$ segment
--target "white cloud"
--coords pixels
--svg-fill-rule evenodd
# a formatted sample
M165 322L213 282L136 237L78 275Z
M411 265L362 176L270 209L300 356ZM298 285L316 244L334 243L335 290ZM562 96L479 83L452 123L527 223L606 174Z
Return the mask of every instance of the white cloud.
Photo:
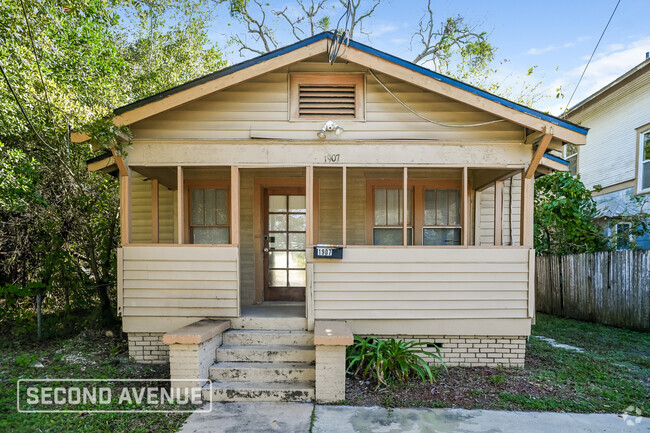
M543 48L532 48L525 52L526 55L538 55L557 50L565 48L569 48L574 46L578 43L583 42L590 38L585 36L581 36L573 41L567 42L563 44L559 45L552 44L547 46Z
M572 106L579 102L613 81L641 62L645 59L645 52L650 50L650 37L646 36L626 44L611 44L605 47L602 52L597 54L588 67L577 91L571 102ZM558 114L566 105L586 65L586 60L582 64L568 71L549 85L549 91L562 86L566 97L541 109L547 109L554 114Z

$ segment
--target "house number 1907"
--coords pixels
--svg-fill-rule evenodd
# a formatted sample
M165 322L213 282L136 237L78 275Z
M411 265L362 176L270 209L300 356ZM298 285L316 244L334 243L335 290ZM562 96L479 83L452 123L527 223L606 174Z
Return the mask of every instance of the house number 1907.
M340 158L340 154L327 154L325 157L325 162L328 163L335 163L339 162Z

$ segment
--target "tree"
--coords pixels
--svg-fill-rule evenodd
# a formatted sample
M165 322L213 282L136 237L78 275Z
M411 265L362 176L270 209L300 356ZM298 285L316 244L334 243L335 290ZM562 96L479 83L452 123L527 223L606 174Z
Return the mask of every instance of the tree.
M116 143L116 134L125 131L115 127L110 120L113 108L171 87L225 65L217 46L208 43L206 23L200 17L202 3L192 0L145 1L69 0L62 6L59 0L19 0L0 6L0 65L3 73L0 94L0 168L3 177L0 181L0 298L27 295L26 305L32 305L33 291L15 288L37 287L45 292L46 304L52 311L75 308L96 308L102 323L111 325L115 320L111 303L115 279L115 250L119 239L117 182L109 177L88 172L85 161L93 154L88 145L69 143L69 128L89 132L98 148ZM117 8L129 10L134 18L128 30L118 26ZM170 26L163 24L170 10L190 12Z
M596 206L591 194L580 180L579 176L574 177L568 172L563 173L559 172L551 175L541 177L535 181L534 214L534 239L536 252L541 255L587 253L607 250L607 241L593 221L599 215Z

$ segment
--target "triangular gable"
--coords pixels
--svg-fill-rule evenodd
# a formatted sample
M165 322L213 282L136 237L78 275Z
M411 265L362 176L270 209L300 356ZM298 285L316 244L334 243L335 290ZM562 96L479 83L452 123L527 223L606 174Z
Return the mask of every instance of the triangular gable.
M518 104L490 93L354 41L350 41L350 45L340 58L395 77L415 85L496 115L504 119L534 130L554 135L558 139L576 144L585 144L587 129L558 118ZM253 78L275 69L287 66L322 53L327 52L332 32L324 32L296 43L216 72L115 110L116 115L114 122L118 125L129 125L225 88Z

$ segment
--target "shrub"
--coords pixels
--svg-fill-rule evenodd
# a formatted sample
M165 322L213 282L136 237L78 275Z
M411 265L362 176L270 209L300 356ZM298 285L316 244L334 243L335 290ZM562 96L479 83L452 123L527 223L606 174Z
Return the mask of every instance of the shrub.
M426 356L434 358L446 368L441 356L439 348L434 345L435 352L422 348L428 347L430 343L390 339L378 339L371 337L365 338L355 335L355 343L348 348L347 358L348 372L353 371L355 375L374 379L380 385L387 385L393 381L402 382L407 382L414 371L423 381L433 382L434 375L431 368L422 356Z

